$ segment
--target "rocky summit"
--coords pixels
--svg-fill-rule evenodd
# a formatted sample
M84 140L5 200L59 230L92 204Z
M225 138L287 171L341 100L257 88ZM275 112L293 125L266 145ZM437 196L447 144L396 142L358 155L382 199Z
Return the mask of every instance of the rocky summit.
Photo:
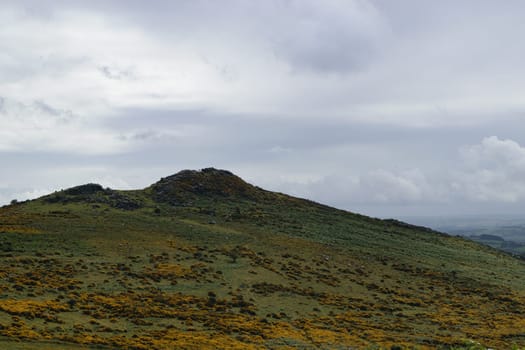
M199 171L193 170L185 170L171 176L162 179L150 187L155 201L169 203L176 205L184 204L185 201L197 199L199 197L206 197L211 198L216 196L226 198L242 198L256 200L262 191L247 183L243 180L229 171L212 168L206 168Z

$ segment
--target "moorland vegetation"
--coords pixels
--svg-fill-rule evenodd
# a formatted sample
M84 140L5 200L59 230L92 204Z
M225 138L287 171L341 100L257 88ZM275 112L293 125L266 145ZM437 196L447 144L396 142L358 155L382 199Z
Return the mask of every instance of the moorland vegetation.
M462 238L447 235L397 221L372 218L252 186L228 171L209 168L198 171L187 170L165 178L143 190L121 191L90 184L61 191L30 201L13 203L0 209L0 347L8 349L74 349L78 348L171 349L375 349L478 349L487 347L506 349L525 345L525 262L507 254Z

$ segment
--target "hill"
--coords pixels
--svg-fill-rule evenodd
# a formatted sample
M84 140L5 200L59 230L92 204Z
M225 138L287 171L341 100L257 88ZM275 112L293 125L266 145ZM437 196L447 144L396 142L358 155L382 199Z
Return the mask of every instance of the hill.
M286 349L411 348L427 349L460 347L468 339L499 349L525 345L525 298L525 263L509 255L459 237L454 237L394 220L375 219L252 186L228 171L210 168L199 171L187 170L165 178L143 190L123 191L108 189L96 184L87 184L51 194L35 200L0 208L0 344L1 348L28 349L124 348L129 349Z

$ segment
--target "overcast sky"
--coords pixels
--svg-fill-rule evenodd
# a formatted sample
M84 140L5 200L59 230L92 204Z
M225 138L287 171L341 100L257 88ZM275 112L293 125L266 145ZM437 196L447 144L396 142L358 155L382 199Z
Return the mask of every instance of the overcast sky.
M387 217L427 215L523 213L525 202L525 1L344 0L120 1L46 1L0 0L0 204L34 197L82 183L95 182L117 189L143 188L163 177L187 168L196 169L211 166L230 170L254 184L369 215Z

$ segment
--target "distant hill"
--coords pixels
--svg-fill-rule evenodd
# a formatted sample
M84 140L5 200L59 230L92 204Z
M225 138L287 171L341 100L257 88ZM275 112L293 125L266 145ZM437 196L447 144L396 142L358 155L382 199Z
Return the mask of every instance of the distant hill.
M498 236L509 241L514 241L518 243L525 243L525 217L522 215L514 215L510 214L504 215L474 215L436 216L416 216L403 218L405 221L434 228L439 231L455 235L469 236L474 235L481 235L485 234Z
M307 200L264 190L250 184L228 171L209 168L198 171L186 170L164 178L142 190L120 191L93 184L82 185L50 194L41 198L0 208L0 348L73 349L77 348L140 349L291 349L406 348L431 349L463 346L468 339L498 349L509 348L514 344L525 346L525 264L510 255L472 241L394 220L382 220L340 210Z
M502 237L496 235L490 234L482 234L478 235L471 235L467 237L475 241L512 254L525 260L525 244L503 239Z

